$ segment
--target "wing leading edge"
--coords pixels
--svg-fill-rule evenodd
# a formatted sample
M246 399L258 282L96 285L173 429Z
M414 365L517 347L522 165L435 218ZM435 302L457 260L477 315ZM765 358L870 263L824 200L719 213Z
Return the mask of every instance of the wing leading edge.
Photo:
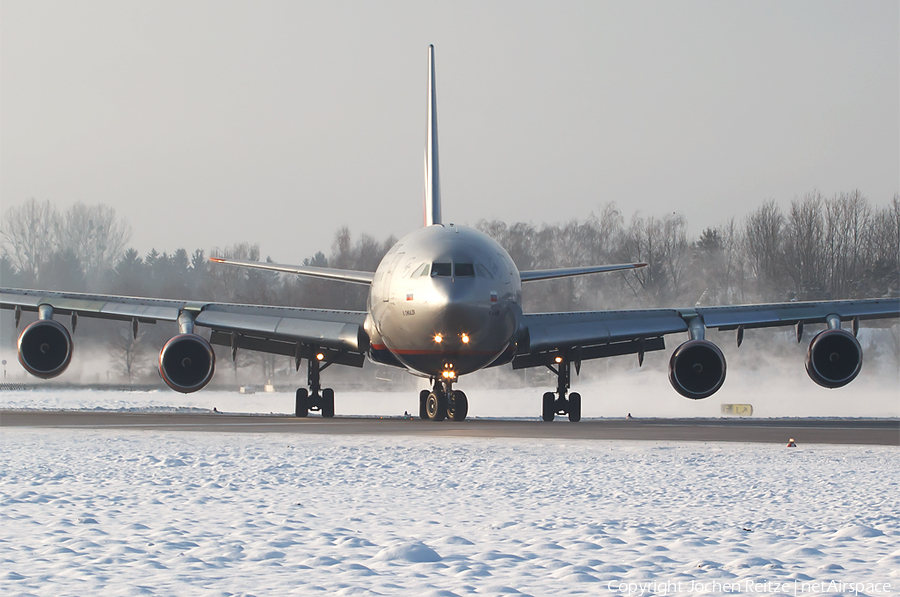
M161 299L13 289L1 289L0 294L0 307L16 311L17 326L21 312L40 312L41 306L50 306L54 316L71 316L73 330L79 316L132 322L136 333L138 324L151 324L161 321L179 322L184 313L190 313L192 325L211 329L210 343L277 354L308 356L308 348L331 351L341 364L362 366L364 353L368 348L368 338L363 329L366 312L328 310L203 302L191 302Z
M646 267L647 263L633 263L629 264L619 264L595 266L590 266L563 268L540 270L520 271L520 278L522 282L545 280L601 273L629 270Z
M374 278L374 272L315 267L316 266L302 266L250 261L245 261L214 257L210 257L210 261L215 263L278 272L290 273L307 276L358 284L370 285Z
M860 300L784 303L693 308L523 314L519 347L513 362L514 369L552 364L560 352L577 353L577 361L616 355L642 353L666 348L662 337L672 333L687 332L699 325L702 329L737 330L783 326L797 326L800 333L804 324L828 324L830 316L836 316L840 322L852 322L855 331L859 321L900 318L900 299L868 299Z

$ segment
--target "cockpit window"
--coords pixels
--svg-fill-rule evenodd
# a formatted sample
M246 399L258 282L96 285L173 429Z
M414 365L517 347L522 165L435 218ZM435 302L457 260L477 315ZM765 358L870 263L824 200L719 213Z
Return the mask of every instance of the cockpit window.
M475 265L477 272L478 276L484 278L493 279L494 276L481 264L477 264Z
M430 264L426 263L421 265L409 276L412 278L419 277L425 275L427 275L429 266Z
M451 277L452 273L452 268L451 263L433 263L431 270L431 277Z
M475 269L473 263L455 263L455 277L475 277Z

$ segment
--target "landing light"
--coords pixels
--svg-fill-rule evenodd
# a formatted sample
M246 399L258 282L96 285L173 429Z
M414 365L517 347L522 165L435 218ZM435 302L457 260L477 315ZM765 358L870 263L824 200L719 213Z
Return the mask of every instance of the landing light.
M468 344L469 342L469 336L466 334L462 334L461 339L464 344Z
M456 377L456 373L453 371L444 371L442 374L443 377L447 379L453 379Z
M558 356L556 357L555 358L555 362L558 364L562 362L562 357Z
M317 355L316 353L316 358L318 361L322 361L324 358L324 354L322 353L318 353Z
M436 334L434 337L434 342L439 343L441 343L443 339L441 334Z

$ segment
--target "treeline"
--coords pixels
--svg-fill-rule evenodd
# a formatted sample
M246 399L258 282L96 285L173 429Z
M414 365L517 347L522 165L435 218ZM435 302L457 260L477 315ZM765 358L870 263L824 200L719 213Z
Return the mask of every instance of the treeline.
M826 198L815 191L793 201L785 212L771 200L739 220L734 219L690 238L686 218L675 213L660 217L635 214L629 218L612 202L582 221L540 225L481 220L476 226L504 246L521 270L642 261L647 267L625 273L588 276L528 284L524 292L525 310L536 311L727 304L748 302L897 296L900 292L900 195L884 206L875 206L856 190ZM60 213L49 203L32 200L6 211L1 226L0 282L3 286L195 300L211 300L324 308L365 309L366 289L359 286L212 264L203 249L177 249L171 254L154 249L144 256L127 246L131 227L109 207L78 204ZM381 242L365 234L354 240L346 226L337 232L328 256L322 250L301 262L307 265L373 271L396 240L393 236ZM211 254L246 260L260 260L259 246L239 243L223 248L213 248Z
M814 192L793 201L787 211L770 201L744 216L690 237L686 218L675 213L660 217L635 214L628 219L612 202L583 221L539 225L484 220L475 225L503 245L521 270L642 261L649 266L633 271L530 283L524 288L524 309L531 312L725 304L776 301L899 296L900 287L900 194L885 206L872 205L857 191L826 198ZM364 310L367 290L363 286L212 264L203 249L140 253L128 246L130 226L109 207L77 205L61 213L51 203L32 200L6 211L0 224L0 285L14 287L179 299ZM97 349L110 356L112 373L130 382L155 380L153 357L175 330L171 325L143 326L134 338L130 324L91 321L84 317L78 327L79 345ZM306 265L372 271L396 240L393 236L381 242L366 234L354 239L347 227L338 230L328 255L321 251L301 261ZM235 362L224 351L216 384L237 385L295 375L290 359L241 350ZM257 245L241 243L211 250L209 254L254 261L262 258ZM331 375L354 379L365 374L339 369ZM392 372L380 372L374 376L391 377Z
M873 206L857 191L826 198L815 191L793 201L786 212L770 200L739 221L734 218L691 239L686 219L677 213L659 217L634 214L628 222L615 204L609 204L586 220L538 227L527 223L481 222L477 226L505 247L521 270L623 262L647 262L647 267L615 275L585 276L528 285L524 306L530 311L706 305L756 302L897 296L900 291L900 194L885 206Z

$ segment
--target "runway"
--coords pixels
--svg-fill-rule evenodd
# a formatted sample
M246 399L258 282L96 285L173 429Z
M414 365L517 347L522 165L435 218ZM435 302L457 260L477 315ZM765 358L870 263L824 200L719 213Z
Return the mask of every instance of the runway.
M339 417L324 419L314 415L304 419L287 416L237 415L218 413L149 413L23 410L19 411L0 411L0 427L76 428L97 429L178 430L223 433L293 433L300 434L447 437L520 438L571 440L596 440L726 442L786 443L791 438L798 444L847 444L900 446L900 422L896 419L622 419L585 419L575 425L563 419L549 423L531 420L472 419L463 422L435 422L401 418Z

